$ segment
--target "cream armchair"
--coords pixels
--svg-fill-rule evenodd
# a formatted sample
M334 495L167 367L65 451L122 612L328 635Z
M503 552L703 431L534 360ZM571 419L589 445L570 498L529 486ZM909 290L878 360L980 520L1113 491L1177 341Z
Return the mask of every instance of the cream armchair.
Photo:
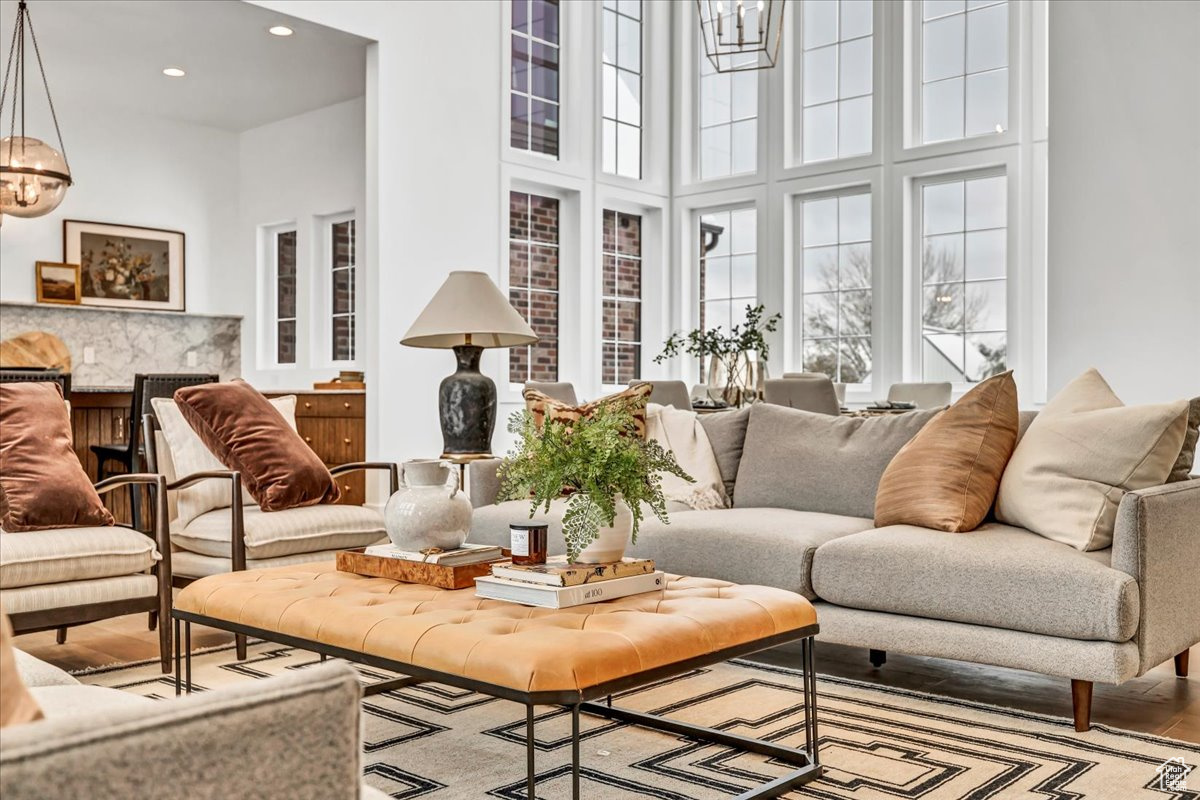
M221 469L207 470L180 476L176 472L170 447L154 414L147 414L143 419L148 467L164 478L174 586L181 587L201 577L230 571L291 565L333 559L337 551L380 543L387 540L382 511L367 506L325 504L268 512L262 511L243 489L239 472ZM178 515L177 492L207 482L224 483L221 506L184 520ZM384 470L389 476L391 494L398 490L399 474L395 462L356 462L333 467L330 471L334 477L361 470ZM238 659L245 659L245 636L236 636Z
M5 531L0 536L0 601L17 634L57 629L60 643L64 641L66 628L108 618L139 612L150 612L152 627L157 623L163 673L171 672L171 636L170 627L172 564L166 516L166 480L158 474L124 474L94 484L102 498L117 489L134 485L148 487L151 499L151 535L127 526L65 528L24 532Z

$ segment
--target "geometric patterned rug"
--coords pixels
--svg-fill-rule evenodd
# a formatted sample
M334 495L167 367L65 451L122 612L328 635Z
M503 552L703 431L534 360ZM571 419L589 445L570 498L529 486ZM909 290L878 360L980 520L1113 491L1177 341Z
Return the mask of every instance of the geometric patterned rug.
M1200 745L1095 725L1088 733L1076 734L1068 720L831 677L818 678L820 754L827 771L821 779L785 797L869 800L983 800L987 798L1041 798L1050 800L1166 798L1200 800ZM424 684L374 696L364 702L366 782L397 798L524 798L524 710L516 704L436 684ZM729 797L788 770L770 759L584 715L581 752L583 797L599 800L703 800ZM700 724L800 745L800 676L791 670L738 661L699 670L622 695L620 705L663 713ZM231 644L193 655L193 691L210 691L241 681L262 679L319 662L314 653L255 641L245 662L236 662ZM538 707L538 795L545 800L570 797L569 716L555 707ZM79 680L161 698L174 697L173 677L160 674L156 661L77 672ZM366 681L390 677L389 673L360 667Z

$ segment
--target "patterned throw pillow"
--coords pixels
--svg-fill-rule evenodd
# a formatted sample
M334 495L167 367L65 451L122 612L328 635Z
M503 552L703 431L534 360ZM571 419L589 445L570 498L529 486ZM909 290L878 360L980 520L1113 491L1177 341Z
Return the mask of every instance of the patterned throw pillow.
M1003 473L1016 444L1019 417L1016 386L1010 371L981 382L922 428L892 459L881 478L876 496L874 520L877 527L900 524L910 524L948 532L974 531L985 518L993 503Z
M633 414L635 429L643 439L647 436L646 415L647 400L653 389L652 385L647 383L634 386L617 393L577 406L568 405L533 389L526 389L523 396L528 410L533 417L536 424L540 429L547 419L562 422L569 426L580 419L591 416L601 406L615 404L624 406Z

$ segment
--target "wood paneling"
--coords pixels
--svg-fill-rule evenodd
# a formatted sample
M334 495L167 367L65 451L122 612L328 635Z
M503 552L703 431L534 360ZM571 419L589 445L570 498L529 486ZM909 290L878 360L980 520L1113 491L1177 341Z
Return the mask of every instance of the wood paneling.
M127 421L132 397L130 392L115 391L102 393L76 392L71 394L72 430L74 449L89 478L94 482L98 480L98 460L90 447L95 444L111 444L125 441ZM103 498L118 523L130 523L130 491L126 489L117 489ZM110 473L125 473L125 467L111 460L106 463ZM142 491L143 517L149 520L149 503L148 492Z
M297 431L326 465L330 467L366 459L365 392L297 392ZM75 392L71 398L73 435L75 451L90 478L97 481L97 460L90 448L94 444L105 444L123 441L131 402L131 392L114 391L110 392ZM365 474L358 472L337 477L337 481L342 490L341 504L361 504L365 502ZM118 490L107 497L107 503L119 522L129 522L129 491ZM145 518L149 519L148 496L142 499ZM108 468L114 471L124 471L122 467L110 461ZM290 393L270 392L269 398Z

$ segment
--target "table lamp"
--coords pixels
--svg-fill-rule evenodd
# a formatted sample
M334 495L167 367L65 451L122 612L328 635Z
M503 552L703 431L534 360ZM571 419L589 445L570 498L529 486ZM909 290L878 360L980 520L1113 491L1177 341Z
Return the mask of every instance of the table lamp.
M442 380L439 390L439 415L444 444L443 455L460 457L490 454L490 445L497 414L497 396L494 381L479 372L480 358L484 348L524 346L536 342L537 337L529 325L509 302L486 273L474 271L452 271L400 342L405 346L453 349L457 360L457 371Z

